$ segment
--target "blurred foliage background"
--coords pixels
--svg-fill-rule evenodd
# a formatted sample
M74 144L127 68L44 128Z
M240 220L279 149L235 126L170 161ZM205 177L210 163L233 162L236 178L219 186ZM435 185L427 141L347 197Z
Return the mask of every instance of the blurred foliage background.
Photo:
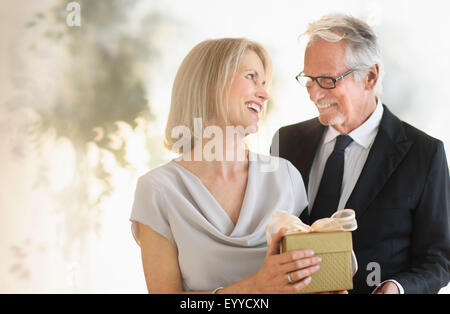
M33 179L33 189L50 196L54 213L63 217L59 235L63 238L61 248L64 257L67 261L79 259L85 249L85 243L90 234L100 232L102 216L102 202L115 191L113 176L117 169L123 169L134 174L138 165L128 157L130 137L139 133L143 134L140 150L145 152L141 159L147 168L162 162L165 153L154 143L163 141L160 133L152 132L152 123L155 119L148 96L149 70L160 58L161 52L157 45L157 37L176 27L176 22L162 12L150 9L137 21L133 20L139 0L81 0L76 2L82 10L82 27L68 27L66 18L70 12L67 1L52 1L45 11L38 10L23 26L26 33L24 57L29 64L40 63L44 54L54 55L60 65L57 77L49 80L50 84L42 83L39 92L52 94L44 101L35 95L10 99L5 103L6 114L19 116L26 112L31 116L18 131L22 140L12 142L11 151L17 161L31 154L37 157L37 172ZM74 170L69 174L69 183L55 188L50 177L55 175L51 170L52 165L46 155L62 141L73 155L65 166ZM32 239L28 238L23 241L10 246L10 252L16 259L9 267L9 272L18 279L29 280L34 268L22 263ZM18 82L19 88L28 87L22 82ZM165 37L166 42L170 42L172 38ZM31 80L21 76L20 80ZM32 76L33 81L41 78Z

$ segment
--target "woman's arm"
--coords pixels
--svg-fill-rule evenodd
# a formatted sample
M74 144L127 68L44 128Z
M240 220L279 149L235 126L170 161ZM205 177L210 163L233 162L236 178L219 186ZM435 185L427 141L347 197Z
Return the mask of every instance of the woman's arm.
M281 229L274 237L270 246L268 249L265 262L261 269L255 274L224 288L218 293L291 293L299 291L308 285L310 281L310 275L318 270L319 258L313 256L313 253L307 250L286 252L282 254L278 254L280 241L286 231ZM146 225L139 223L139 237L141 244L141 249L144 272L148 291L150 293L196 293L200 294L211 293L211 291L206 291L184 292L182 286L181 272L179 268L177 248L169 241ZM298 281L294 284L290 284L287 277L290 272L292 281Z
M182 286L181 274L178 263L178 252L176 247L168 240L163 236L153 230L148 226L138 222L139 230L139 238L141 246L141 251L143 267L148 293L183 293Z
M178 252L176 247L168 240L163 236L153 230L145 224L139 223L139 237L141 245L141 251L144 273L148 292L160 294L207 294L213 291L195 291L187 292L183 291L181 275L178 262Z

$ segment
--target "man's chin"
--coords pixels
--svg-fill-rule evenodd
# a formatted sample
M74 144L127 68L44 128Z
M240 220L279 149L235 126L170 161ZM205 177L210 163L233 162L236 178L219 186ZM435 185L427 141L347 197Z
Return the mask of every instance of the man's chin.
M346 119L345 120L345 116L341 115L339 115L329 118L331 117L326 117L319 115L319 121L322 125L327 126L331 126L340 125L344 123Z

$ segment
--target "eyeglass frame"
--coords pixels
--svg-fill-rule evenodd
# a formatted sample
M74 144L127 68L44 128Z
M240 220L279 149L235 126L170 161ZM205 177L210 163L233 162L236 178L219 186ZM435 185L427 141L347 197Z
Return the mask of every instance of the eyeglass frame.
M305 84L305 86L300 82L298 78L301 77L305 77L310 78L312 82L316 81L316 82L320 88L329 90L331 89L335 89L337 81L341 80L342 79L355 71L355 69L351 69L351 70L336 78L335 78L328 76L319 76L315 77L306 75L303 73L303 71L295 77L296 81L301 85L308 88ZM322 78L330 79L333 81L334 85L334 86L330 88L324 87L319 83L318 79L319 79Z

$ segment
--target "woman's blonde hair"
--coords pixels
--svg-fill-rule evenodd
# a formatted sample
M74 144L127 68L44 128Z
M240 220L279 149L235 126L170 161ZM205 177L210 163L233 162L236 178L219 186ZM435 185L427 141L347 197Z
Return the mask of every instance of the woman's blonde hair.
M266 76L266 81L270 81L271 73L271 61L266 51L259 43L243 38L223 38L206 40L196 45L183 60L177 72L172 89L171 105L165 132L165 147L176 153L185 153L185 147L193 148L203 132L201 125L193 126L199 121L205 125L214 119L222 119L228 123L228 95L231 84L230 80L236 72L244 56L248 50L254 51L262 61ZM183 140L190 142L183 144ZM191 133L188 138L186 133ZM179 131L184 129L185 133Z

